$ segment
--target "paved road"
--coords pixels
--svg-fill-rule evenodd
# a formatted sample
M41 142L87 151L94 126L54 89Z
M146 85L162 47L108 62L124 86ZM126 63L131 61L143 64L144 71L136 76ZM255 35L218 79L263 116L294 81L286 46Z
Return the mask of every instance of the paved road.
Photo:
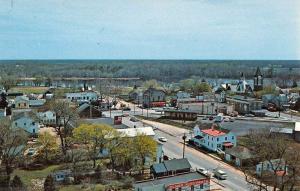
M244 176L242 172L237 170L231 166L221 161L196 150L194 148L186 147L185 153L185 157L189 160L193 168L203 167L211 171L216 168L219 168L225 171L228 175L228 179L220 181L214 178L212 180L212 185L213 187L217 185L216 182L226 187L221 189L228 190L241 191L246 190L250 190L248 186ZM183 149L182 138L183 134L189 131L172 126L160 123L149 121L143 121L154 126L159 128L156 131L156 137L162 136L167 138L168 140L163 146L164 153L168 156L172 158L182 158L182 153Z

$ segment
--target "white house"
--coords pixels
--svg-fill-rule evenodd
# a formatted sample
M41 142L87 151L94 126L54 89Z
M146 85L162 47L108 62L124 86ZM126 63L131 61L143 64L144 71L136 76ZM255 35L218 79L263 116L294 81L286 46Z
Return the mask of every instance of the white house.
M13 116L13 120L12 127L17 128L21 128L27 132L31 134L37 134L39 131L40 127L39 123L34 120L33 117L30 116L28 112L22 112L24 113L15 114L17 115Z
M236 146L236 137L233 133L226 130L217 129L217 126L213 124L211 128L209 129L205 129L201 130L197 124L194 128L194 138L192 139L196 145L204 148L211 151L224 150L227 148L231 148Z
M176 95L177 99L182 99L189 98L192 96L188 93L183 91L179 91L179 93L178 91Z
M29 98L25 96L17 96L14 101L15 105L15 108L22 109L29 108Z
M261 176L263 172L269 172L274 173L275 171L278 176L282 176L288 172L288 167L285 161L286 160L280 159L273 159L273 160L261 162L260 163L256 165L256 172L257 176Z
M39 112L37 115L41 123L46 124L44 125L48 125L55 124L56 120L56 116L54 112L50 111L45 111L47 112Z
M80 102L89 101L94 101L98 99L98 96L96 92L92 91L86 91L84 92L68 93L65 94L66 98L70 101L76 101Z

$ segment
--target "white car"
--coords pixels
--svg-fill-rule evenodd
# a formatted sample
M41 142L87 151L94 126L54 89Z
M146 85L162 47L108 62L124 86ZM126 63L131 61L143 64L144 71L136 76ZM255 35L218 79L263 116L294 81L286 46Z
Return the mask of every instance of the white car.
M167 142L167 138L163 137L159 137L158 140L162 142Z
M197 171L202 174L206 176L211 176L210 172L204 168L200 167L201 168L197 168Z
M227 175L226 172L225 172L221 170L217 170L217 168L214 172L214 176L219 179L222 180L223 180L227 179Z
M228 118L224 118L224 122L229 122L231 120Z

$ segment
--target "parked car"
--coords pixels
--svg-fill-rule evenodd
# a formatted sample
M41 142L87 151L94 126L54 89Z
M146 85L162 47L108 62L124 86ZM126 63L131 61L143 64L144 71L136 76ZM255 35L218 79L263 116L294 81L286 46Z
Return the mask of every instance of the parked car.
M256 117L252 114L245 114L245 117Z
M199 167L201 168L197 168L197 171L202 174L206 176L211 176L211 173L207 170L205 168Z
M203 120L207 120L207 117L205 116L201 119Z
M167 142L167 138L163 137L159 137L158 140L162 142Z
M226 172L223 171L219 169L215 169L214 174L215 177L221 180L223 180L227 179L227 175Z
M234 122L236 120L234 118L230 118L229 120L230 122Z
M210 116L209 119L209 120L213 120L214 118L214 116Z
M224 122L229 122L231 120L228 118L224 118Z

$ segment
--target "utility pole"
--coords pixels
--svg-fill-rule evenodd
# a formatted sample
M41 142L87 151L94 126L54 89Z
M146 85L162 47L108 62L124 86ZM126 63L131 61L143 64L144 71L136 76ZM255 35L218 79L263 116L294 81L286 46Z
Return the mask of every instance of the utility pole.
M186 139L187 137L185 133L184 134L182 137L183 141L184 141L183 146L183 158L185 158L185 149Z

